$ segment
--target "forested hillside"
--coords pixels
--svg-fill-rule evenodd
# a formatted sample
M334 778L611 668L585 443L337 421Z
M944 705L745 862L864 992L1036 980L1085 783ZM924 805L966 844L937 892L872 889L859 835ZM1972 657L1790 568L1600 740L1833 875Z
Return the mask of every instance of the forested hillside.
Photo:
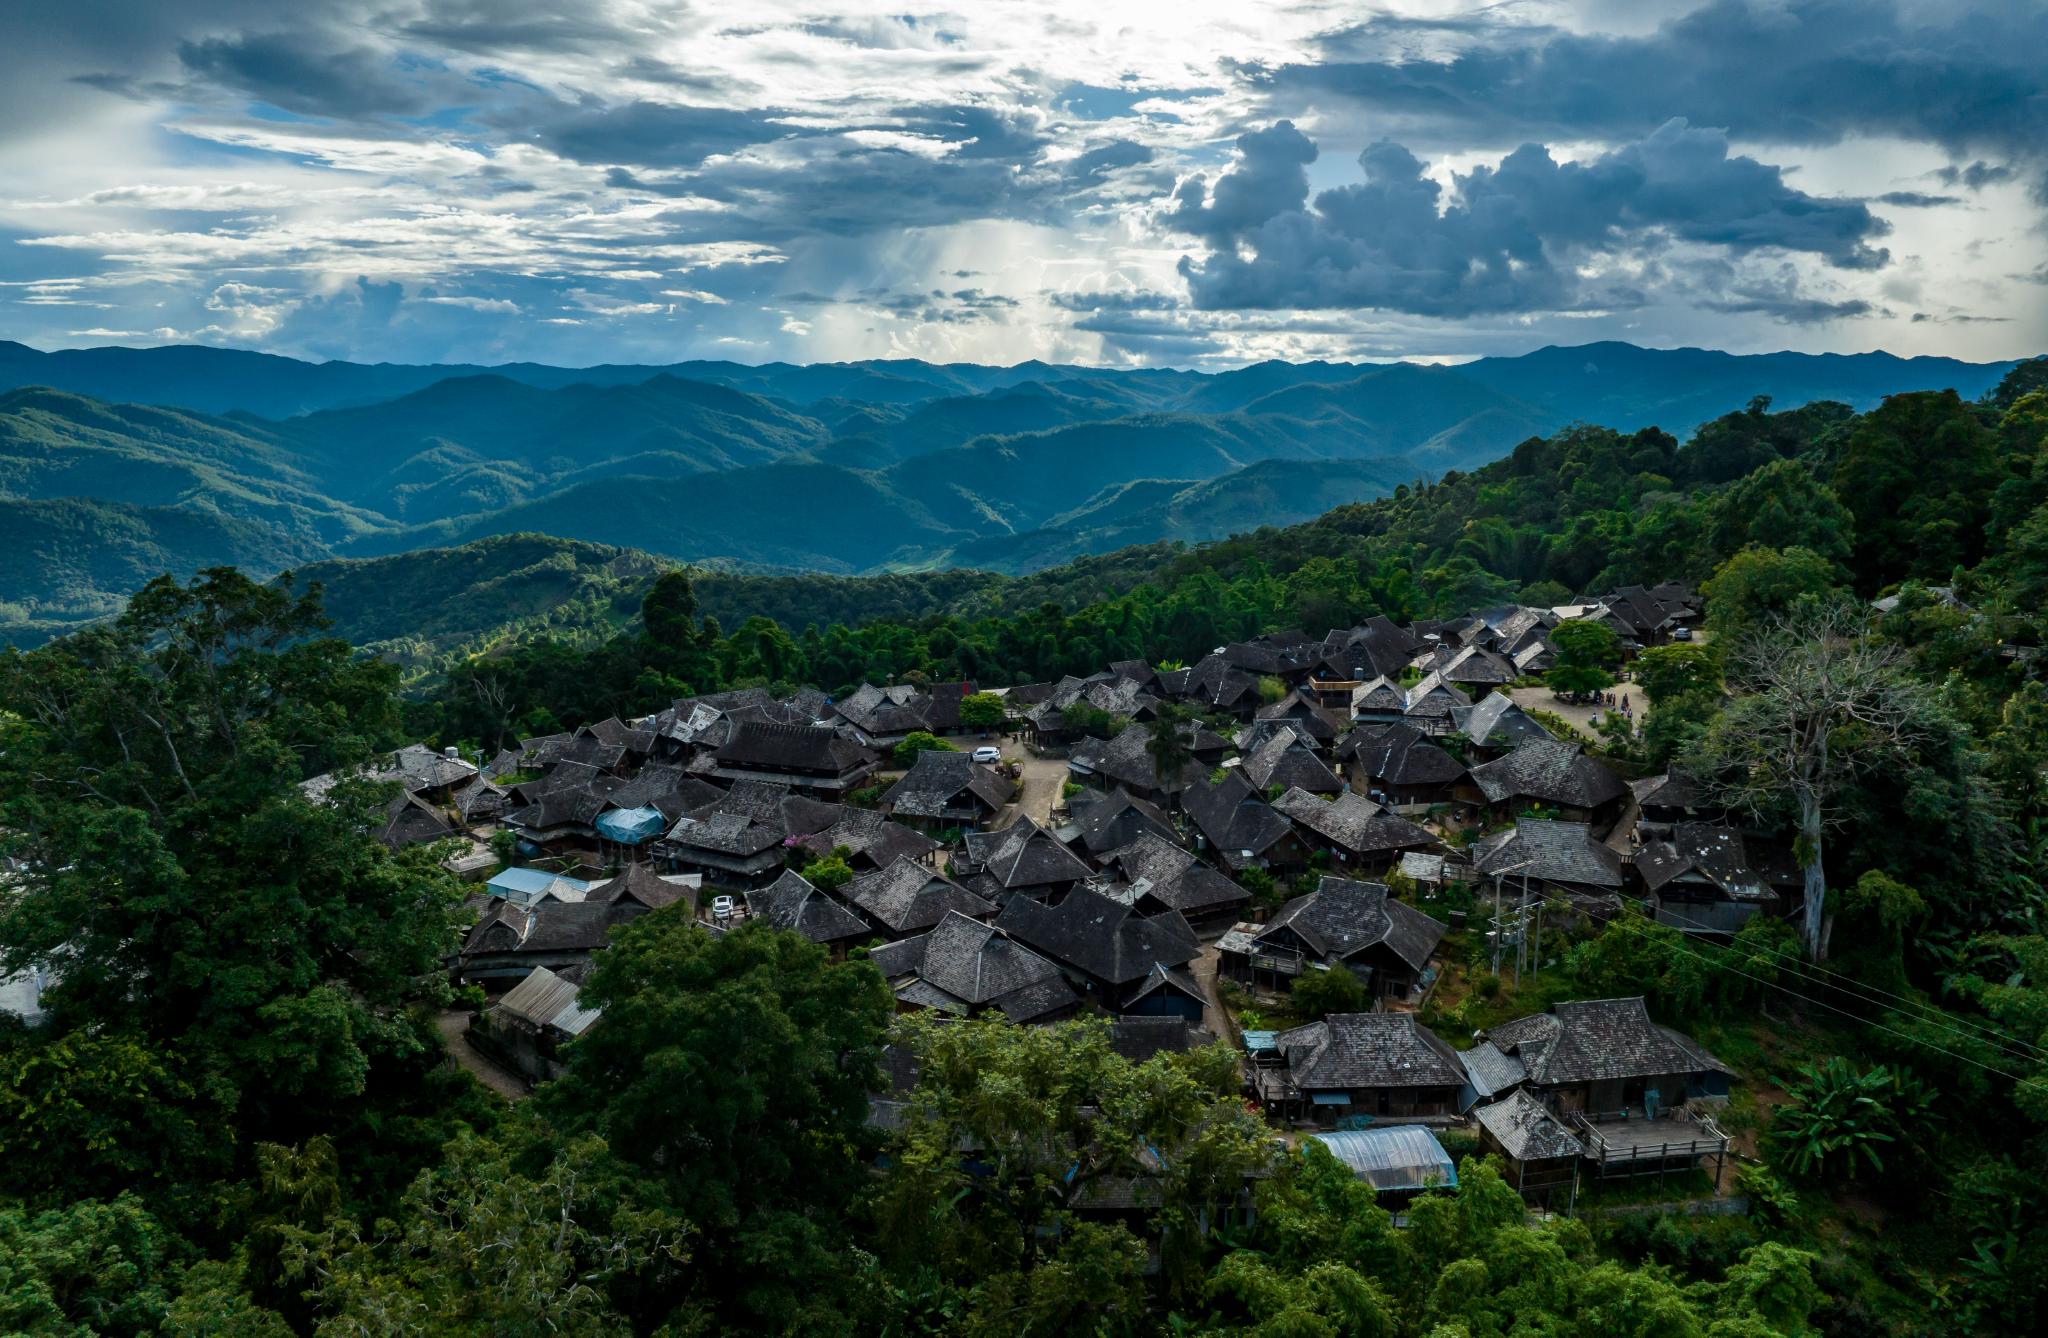
M0 502L68 501L67 523L86 547L155 554L176 575L228 560L271 575L291 561L400 553L523 532L637 548L675 560L843 574L972 566L1015 575L1136 544L1207 541L1262 524L1283 525L1499 457L1519 442L1581 420L1678 432L1767 391L1789 405L1831 398L1865 409L1889 392L1949 386L1974 397L2004 370L1938 359L1757 357L1599 345L1445 367L1268 363L1223 374L1022 364L1004 368L894 361L806 367L700 362L665 367L418 367L317 364L211 349L38 351L0 346L0 386L25 386L0 397ZM51 560L12 575L0 635L24 644L106 613L131 591L127 565ZM0 539L50 547L49 524L12 512Z

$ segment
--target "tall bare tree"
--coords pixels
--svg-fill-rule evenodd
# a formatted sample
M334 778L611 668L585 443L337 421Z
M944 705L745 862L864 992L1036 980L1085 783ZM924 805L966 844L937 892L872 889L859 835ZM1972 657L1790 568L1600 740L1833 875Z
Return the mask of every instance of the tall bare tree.
M1715 722L1702 748L1701 769L1730 807L1759 817L1791 810L1796 827L1795 854L1804 874L1804 942L1813 960L1825 959L1831 921L1826 911L1825 835L1840 824L1843 798L1854 785L1883 768L1908 763L1918 745L1939 733L1939 707L1930 691L1905 670L1898 647L1867 635L1867 615L1854 604L1807 605L1767 620L1732 649L1725 678L1736 698Z

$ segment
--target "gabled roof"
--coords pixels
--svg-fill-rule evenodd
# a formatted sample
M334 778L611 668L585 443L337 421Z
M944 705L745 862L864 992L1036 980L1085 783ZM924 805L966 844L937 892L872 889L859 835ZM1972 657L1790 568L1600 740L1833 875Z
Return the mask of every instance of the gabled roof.
M888 929L899 934L920 932L935 926L951 911L979 920L995 915L996 907L951 879L909 858L899 858L885 867L856 876L846 888L848 899Z
M1070 823L1058 832L1059 838L1070 845L1078 840L1093 856L1127 846L1141 834L1149 832L1176 844L1179 838L1166 814L1154 805L1117 788L1076 803Z
M1467 707L1471 704L1469 696L1457 687L1444 681L1438 673L1428 673L1407 691L1404 714L1412 718L1449 718L1456 709Z
M907 816L938 818L964 794L975 797L992 810L1000 810L1015 797L1017 787L1008 779L987 766L973 762L970 754L955 751L921 750L904 776L882 796L881 805L890 812Z
M1138 917L1130 906L1088 889L1077 889L1056 907L1042 905L1025 898L1014 898L995 920L996 927L1054 960L1106 984L1121 985L1140 979L1157 965L1179 966L1200 956L1200 946L1193 931L1179 912L1171 911L1152 917Z
M1706 809L1714 806L1703 787L1686 772L1675 770L1663 774L1645 777L1630 783L1629 787L1639 806L1686 810Z
M1054 1010L1061 990L1070 1004L1075 998L1057 965L996 928L951 912L928 933L871 949L870 959L892 982L912 977L966 1007L997 1006L1007 996L1023 994L1037 1016ZM1058 990L1031 989L1058 981Z
M401 792L385 805L386 822L380 835L383 842L394 850L421 843L449 838L455 835L455 831L437 810L427 804L413 792Z
M1549 732L1506 694L1496 691L1487 695L1468 709L1453 712L1453 723L1458 732L1475 745L1505 748L1530 739L1551 740Z
M637 905L648 910L658 910L682 900L694 915L697 902L696 891L687 884L674 882L657 874L647 864L632 864L613 879L589 888L584 894L583 900L622 905Z
M781 929L792 930L817 943L833 943L863 937L872 932L861 918L818 889L794 870L787 870L766 888L748 893L747 902L751 914Z
M1183 914L1199 914L1217 907L1239 904L1249 900L1249 892L1178 845L1151 832L1144 832L1124 847L1110 853L1104 860L1105 868L1121 876L1122 886L1109 894L1131 902L1147 897Z
M1226 863L1243 858L1246 851L1253 859L1292 832L1288 821L1263 800L1239 769L1232 769L1219 783L1193 785L1183 797L1182 804L1194 823Z
M1479 1099L1484 1100L1508 1091L1526 1080L1527 1073L1521 1061L1502 1051L1491 1041L1483 1041L1458 1055L1466 1074L1466 1081Z
M536 967L492 1005L491 1012L517 1018L535 1027L551 1027L570 1036L579 1035L599 1017L599 1010L579 1006L577 986L545 967Z
M1649 890L1656 893L1687 874L1711 884L1730 900L1749 902L1775 902L1779 898L1766 876L1751 865L1743 834L1735 828L1696 822L1675 823L1670 838L1647 840L1637 852L1635 866Z
M1333 794L1343 790L1344 784L1290 727L1277 732L1242 762L1242 771L1261 790L1277 785Z
M843 805L809 803L800 826L791 811L799 801L793 799L785 804L785 820L805 848L822 857L841 847L879 868L899 858L922 859L938 848L940 843L908 826L889 820L880 812ZM820 812L830 810L824 815L820 826Z
M1510 829L1485 838L1473 848L1475 870L1484 876L1501 875L1513 880L1525 873L1532 880L1583 885L1588 887L1619 888L1624 884L1623 863L1619 853L1593 837L1589 824L1522 818Z
M546 900L526 909L503 901L483 916L464 941L463 956L504 953L527 954L590 951L605 947L610 929L628 917L613 903L591 901L567 902Z
M1379 675L1361 684L1352 694L1352 709L1355 714L1374 713L1388 714L1405 712L1407 705L1407 693L1401 686L1385 675Z
M1413 970L1424 967L1448 929L1445 925L1391 897L1385 885L1325 875L1316 891L1290 900L1256 937L1264 938L1286 927L1326 960L1345 960L1366 948L1383 943Z
M1029 818L1020 816L1014 824L1000 831L967 833L964 840L969 860L981 866L1003 889L1048 886L1085 880L1090 873L1089 867Z
M1465 774L1464 765L1409 724L1362 726L1346 737L1338 750L1340 758L1352 758L1370 778L1395 786L1423 786L1451 784Z
M748 721L741 723L715 755L719 765L748 766L778 771L834 776L855 771L874 762L874 754L831 730L807 725Z
M1299 826L1318 834L1331 844L1356 853L1429 848L1437 845L1437 838L1419 826L1348 790L1329 800L1298 788L1291 789L1272 802L1274 808Z
M1324 1020L1279 1033L1274 1044L1287 1061L1291 1080L1304 1091L1388 1087L1459 1087L1466 1078L1455 1051L1407 1013L1353 1013L1332 1015Z
M1566 807L1592 809L1623 798L1627 788L1614 773L1582 753L1580 746L1551 738L1526 740L1505 756L1472 768L1471 776L1489 802L1496 803L1512 799L1529 799Z
M1584 1152L1583 1145L1562 1122L1526 1091L1517 1090L1504 1100L1479 1108L1474 1114L1480 1123L1494 1138L1508 1156L1518 1161L1533 1161L1580 1157Z
M1174 792L1196 782L1208 770L1190 756L1179 776L1161 784L1150 750L1151 727L1133 724L1108 741L1089 739L1076 746L1070 755L1073 762L1118 783L1140 791L1162 790ZM1191 722L1179 731L1191 752L1204 745L1201 726ZM1215 745L1221 745L1223 741L1211 735Z
M1684 1035L1653 1023L1643 998L1639 997L1559 1003L1548 1013L1531 1015L1490 1029L1484 1037L1522 1062L1532 1083L1541 1086L1729 1070Z
M1504 684L1513 682L1519 675L1512 662L1494 651L1477 646L1468 646L1446 655L1437 673L1447 683L1482 685Z
M1183 1053L1215 1042L1216 1037L1206 1030L1177 1017L1133 1015L1114 1019L1110 1022L1111 1046L1120 1056L1133 1063L1142 1063L1161 1053Z

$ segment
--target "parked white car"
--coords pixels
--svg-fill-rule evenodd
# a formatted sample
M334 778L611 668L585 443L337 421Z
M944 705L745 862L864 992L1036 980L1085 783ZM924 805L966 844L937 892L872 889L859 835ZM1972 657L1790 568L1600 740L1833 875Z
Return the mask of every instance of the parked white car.
M976 763L998 763L1001 759L1001 753L998 747L991 745L984 745L973 749L972 760Z
M712 912L715 919L723 920L730 919L734 914L736 907L735 899L729 895L720 895L714 897L712 901Z

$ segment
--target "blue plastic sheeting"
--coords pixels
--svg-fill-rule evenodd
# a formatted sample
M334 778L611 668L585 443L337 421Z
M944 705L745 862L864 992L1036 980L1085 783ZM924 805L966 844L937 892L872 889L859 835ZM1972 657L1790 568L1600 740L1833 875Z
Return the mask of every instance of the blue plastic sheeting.
M1413 1190L1435 1187L1454 1187L1458 1184L1455 1165L1433 1133L1425 1127L1411 1125L1311 1135L1359 1176L1369 1179L1376 1189L1388 1191Z
M641 844L662 834L668 825L660 810L652 807L630 809L608 811L598 816L595 823L598 833L605 839L628 845Z
M1344 1092L1320 1092L1312 1094L1311 1099L1313 1105L1345 1106L1351 1104L1351 1098L1349 1094Z

